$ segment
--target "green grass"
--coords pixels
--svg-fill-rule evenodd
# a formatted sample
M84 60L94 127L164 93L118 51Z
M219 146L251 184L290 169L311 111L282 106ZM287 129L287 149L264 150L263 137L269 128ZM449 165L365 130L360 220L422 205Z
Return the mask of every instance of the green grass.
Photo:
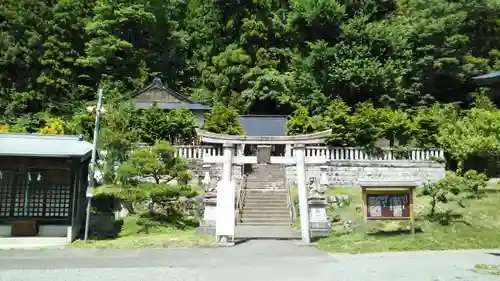
M362 214L355 208L361 206L360 188L331 188L328 195L339 194L350 194L353 200L349 206L333 210L328 210L329 216L340 215L343 220L351 220L361 227L349 232L342 226L334 226L331 234L327 237L318 239L318 247L323 250L333 252L361 253L366 252L400 251L421 250L434 250L488 248L500 248L500 209L497 204L500 200L500 193L489 193L483 198L468 202L468 207L464 209L456 207L452 210L462 213L463 217L451 222L448 226L426 220L422 218L428 206L429 199L425 197L415 197L415 209L417 217L416 227L419 231L414 235L407 232L408 222L391 222L371 221L367 226L366 231L362 230L363 222ZM453 202L447 205L447 207L455 206Z
M131 216L124 219L122 229L117 238L113 239L95 240L89 240L86 242L82 240L78 240L69 245L69 247L82 248L167 248L182 248L205 247L209 247L213 245L213 237L208 236L197 233L194 228L183 229L183 230L171 227L159 227L151 229L149 234L141 233L141 227L137 223L137 217Z
M500 265L493 265L479 264L474 267L473 271L480 274L489 275L500 276Z

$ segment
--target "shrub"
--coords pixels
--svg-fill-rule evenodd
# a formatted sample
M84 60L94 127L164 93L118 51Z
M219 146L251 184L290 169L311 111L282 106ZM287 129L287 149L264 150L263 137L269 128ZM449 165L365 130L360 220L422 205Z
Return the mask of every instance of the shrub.
M429 215L430 218L435 218L437 214L436 209L438 203L445 204L452 202L456 202L460 207L464 208L466 207L465 202L466 200L480 197L481 189L485 188L487 184L487 179L486 175L477 172L473 170L469 170L462 176L461 176L454 172L447 172L446 176L439 181L424 185L424 186L420 195L431 197Z

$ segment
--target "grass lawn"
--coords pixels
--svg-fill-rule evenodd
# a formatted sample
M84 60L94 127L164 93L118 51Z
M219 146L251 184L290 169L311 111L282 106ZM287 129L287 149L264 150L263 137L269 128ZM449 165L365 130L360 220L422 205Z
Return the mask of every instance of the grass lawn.
M361 227L351 232L347 231L343 226L336 226L328 237L317 239L319 249L331 252L361 253L366 252L400 251L421 250L471 249L486 248L500 248L500 193L496 192L489 193L483 198L468 202L468 208L455 207L455 202L444 205L463 215L460 219L453 220L448 226L422 219L423 215L428 207L429 198L423 197L415 197L415 208L417 219L416 223L417 231L416 235L406 232L409 227L408 222L387 222L373 221L369 222L366 233L362 230L363 222L362 214L355 208L361 206L361 188L331 188L328 195L350 194L352 198L351 205L342 208L329 210L329 216L340 215L343 220L350 220Z
M82 248L166 248L164 247L176 248L208 247L212 246L215 238L197 233L194 228L184 229L185 230L169 227L160 227L151 229L149 234L141 233L141 227L137 225L137 217L131 216L124 219L122 229L117 238L113 239L93 240L89 240L85 242L82 240L78 240L69 245L69 247Z
M487 275L491 275L500 276L500 265L493 265L479 264L474 267L473 271L480 274Z

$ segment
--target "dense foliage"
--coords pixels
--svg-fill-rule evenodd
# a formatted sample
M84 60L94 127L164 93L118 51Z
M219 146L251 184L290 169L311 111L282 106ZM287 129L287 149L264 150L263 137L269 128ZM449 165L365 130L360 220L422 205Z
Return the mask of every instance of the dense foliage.
M206 129L226 134L245 133L237 125L237 113L295 114L286 127L289 135L333 128L330 144L371 146L379 138L384 137L397 145L426 147L441 146L462 167L466 158L487 154L499 148L498 110L487 98L473 100L474 95L485 97L489 92L476 86L471 77L499 69L500 63L499 1L493 0L454 1L442 0L400 0L336 1L316 0L276 1L262 0L240 1L202 0L181 1L163 0L148 1L94 0L88 1L66 0L4 0L0 8L0 109L4 113L0 131L56 133L82 133L90 138L94 117L83 109L94 103L97 87L103 87L108 112L103 123L103 147L115 151L107 158L124 161L123 152L137 142L153 144L160 139L176 142L191 142L194 135L194 117L189 112L180 110L165 112L156 108L138 112L128 106L114 104L115 98L135 92L151 81L153 76L159 77L173 89L214 106L214 111L207 115Z
M196 195L196 191L184 183L192 176L188 171L188 166L184 159L179 158L175 156L175 149L166 142L157 142L153 146L139 149L132 151L129 158L118 166L115 180L110 184L102 186L98 190L98 195L111 195L131 203L133 208L131 211L139 214L140 218L139 223L144 226L144 230L148 232L150 227L167 222L178 224L182 222L181 218L185 215L183 212L186 206L181 206L191 203L185 200L179 200L180 197L189 198Z
M104 87L107 98L137 90L150 81L152 75L159 76L172 88L211 104L221 103L245 112L287 113L298 103L318 114L327 110L332 99L339 97L350 106L369 100L377 107L384 106L405 109L456 101L468 104L475 86L470 77L492 71L499 66L500 33L498 18L500 3L494 0L453 1L441 0L401 0L337 1L315 0L280 1L259 0L235 1L201 0L179 1L165 0L149 1L93 0L89 1L67 0L3 0L0 9L0 107L6 121L13 123L21 115L31 124L39 111L66 118L94 99L97 86Z

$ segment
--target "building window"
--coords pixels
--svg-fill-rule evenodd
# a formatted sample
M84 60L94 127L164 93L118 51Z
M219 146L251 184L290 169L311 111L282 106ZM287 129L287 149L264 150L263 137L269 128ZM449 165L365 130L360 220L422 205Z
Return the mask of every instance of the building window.
M6 178L5 173L0 182L0 198L1 202L0 217L19 217L42 218L66 218L69 216L71 204L71 179L69 170L39 169L29 169L27 173L15 173L11 172Z
M0 172L0 217L6 217L10 216L11 210L12 201L14 197L13 192L13 187L15 184L15 171L9 171L5 170Z

